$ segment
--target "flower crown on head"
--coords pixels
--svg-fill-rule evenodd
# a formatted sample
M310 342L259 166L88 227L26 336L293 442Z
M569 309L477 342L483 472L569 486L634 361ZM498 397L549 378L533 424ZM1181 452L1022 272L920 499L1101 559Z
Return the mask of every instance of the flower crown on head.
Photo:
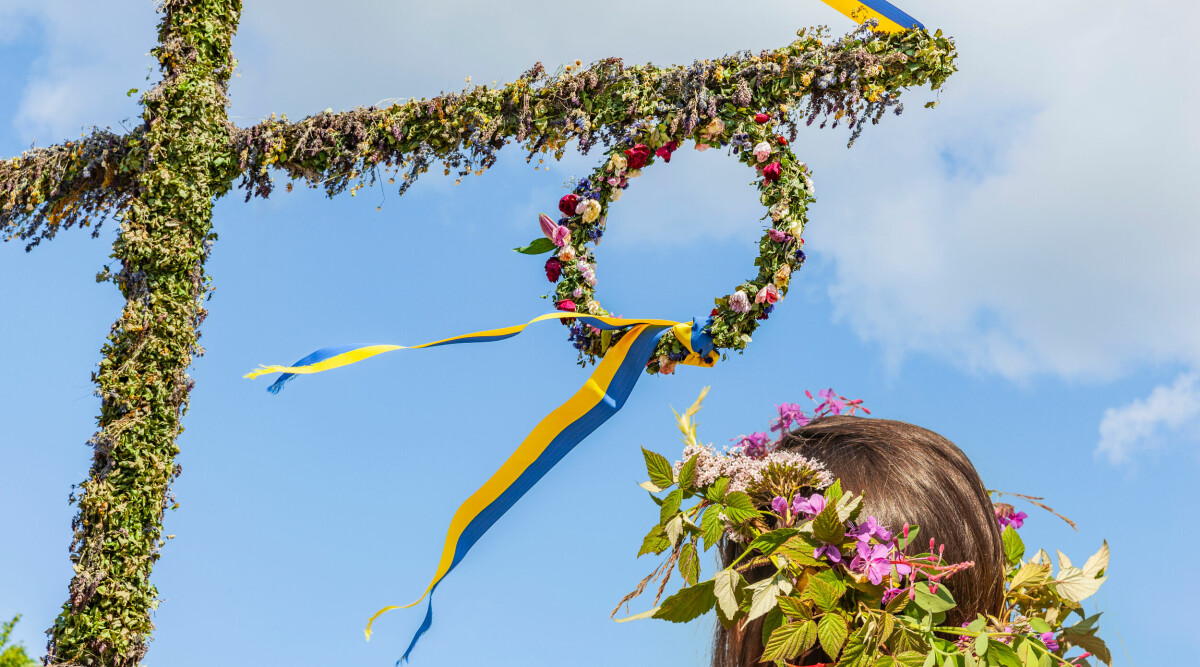
M687 623L714 609L719 622L728 629L762 618L763 661L782 667L809 663L821 656L838 667L1087 667L1091 658L1111 665L1111 655L1095 628L1099 614L1086 616L1080 602L1094 593L1106 578L1108 544L1078 568L1059 551L1059 571L1055 575L1044 549L1026 561L1024 544L1017 532L1028 516L1005 503L994 504L1005 551L1006 575L1004 605L996 616L981 614L957 628L946 624L947 613L957 606L947 581L975 564L944 559L945 546L929 539L928 550L917 553L919 526L887 526L863 512L863 497L846 491L821 463L778 447L790 429L824 416L868 412L860 400L849 400L830 389L819 391L811 418L798 404L783 403L769 428L778 438L759 432L734 438L736 444L720 452L697 439L695 417L708 389L677 419L684 443L683 458L672 465L666 457L643 448L650 480L641 484L658 506L658 521L643 540L638 556L667 554L663 562L618 604L612 615L660 578L654 608L618 621L651 618ZM741 553L710 579L700 581L700 553L720 544L738 543ZM677 569L685 584L679 591L663 599L668 581ZM1020 497L1053 513L1037 497L995 493ZM749 572L766 575L748 582ZM1069 623L1074 612L1081 620Z

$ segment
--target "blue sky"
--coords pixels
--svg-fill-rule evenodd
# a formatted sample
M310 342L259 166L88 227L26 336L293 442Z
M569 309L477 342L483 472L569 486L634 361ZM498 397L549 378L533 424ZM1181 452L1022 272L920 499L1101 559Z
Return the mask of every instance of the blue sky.
M1079 533L1032 509L1025 540L1082 559L1110 540L1111 577L1094 600L1119 666L1169 664L1194 653L1185 626L1200 589L1178 564L1200 547L1191 488L1200 470L1200 309L1200 226L1191 200L1200 136L1185 120L1197 93L1180 84L1200 63L1190 32L1200 25L1200 10L1185 2L1118 2L1090 15L1082 1L990 5L912 0L902 8L959 38L960 68L931 112L920 107L930 94L914 90L902 117L888 117L848 151L842 131L804 130L795 151L814 168L818 196L807 235L811 258L748 351L713 368L643 379L625 409L576 450L501 520L439 590L435 625L414 654L414 664L621 664L697 665L708 655L708 624L610 623L607 612L655 563L632 558L655 515L640 489L642 444L673 456L679 448L670 413L711 384L700 436L716 443L766 425L773 405L827 385L864 400L877 416L910 421L946 434L966 451L992 488L1041 495L1080 523ZM425 588L453 509L499 465L530 428L586 378L560 328L548 324L494 345L402 352L293 384L277 398L240 376L259 363L288 362L324 345L365 342L411 343L527 319L547 309L540 262L508 251L538 235L536 213L552 210L567 178L587 174L595 160L575 155L535 173L512 148L493 171L459 185L428 175L402 199L375 188L331 201L304 189L245 205L236 193L216 206L219 241L208 266L215 285L182 446L179 509L166 518L171 541L154 574L163 600L148 664L392 664L421 619L417 610L384 616L371 643L361 640L364 620L381 605L407 602ZM401 3L250 2L234 48L241 63L230 114L242 125L273 111L302 115L461 87L464 78L510 80L538 59L550 64L618 55L631 62L671 63L785 44L798 27L822 23L849 30L841 16L814 0L728 5L617 1L601 7L576 3ZM26 255L18 244L0 245L0 345L9 350L0 378L0 499L10 543L0 550L0 617L26 614L15 636L39 651L69 583L69 487L86 477L96 403L88 378L122 302L113 286L96 282L116 225L94 240L76 230ZM641 178L614 210L600 255L600 301L624 315L685 319L701 313L750 271L761 210L740 166L716 152L688 152ZM0 156L62 140L93 124L117 126L138 111L125 90L144 87L155 23L152 3L0 2Z

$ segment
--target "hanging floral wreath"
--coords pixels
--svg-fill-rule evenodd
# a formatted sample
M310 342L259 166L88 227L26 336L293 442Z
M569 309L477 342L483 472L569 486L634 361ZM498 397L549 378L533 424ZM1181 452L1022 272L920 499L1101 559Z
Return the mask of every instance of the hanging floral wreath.
M776 132L775 122L788 111L782 105L778 110L753 113L740 108L729 123L718 116L692 134L696 151L726 147L742 162L756 170L761 203L767 208L770 222L759 245L757 276L736 286L730 294L715 299L715 305L703 327L713 340L716 350L744 350L759 322L768 318L778 301L786 297L791 275L805 260L803 232L814 191L809 169L790 151L788 139ZM618 201L633 179L658 160L668 164L684 138L670 135L665 124L651 127L634 127L634 134L607 152L605 161L558 202L560 217L557 222L544 214L539 217L544 237L519 250L528 254L553 253L544 266L547 279L556 284L556 307L563 311L604 315L609 313L595 298L597 260L594 251L605 231L609 206ZM571 340L585 364L602 355L619 335L567 320ZM669 336L664 336L648 371L669 373L688 354L680 342Z

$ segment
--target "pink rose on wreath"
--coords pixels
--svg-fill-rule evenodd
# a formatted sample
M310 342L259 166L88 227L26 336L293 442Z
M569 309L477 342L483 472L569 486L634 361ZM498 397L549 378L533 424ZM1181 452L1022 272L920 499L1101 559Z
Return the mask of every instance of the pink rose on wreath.
M545 264L545 271L547 279L551 282L557 282L561 276L562 270L562 262L556 257L550 257Z
M744 314L750 312L750 305L749 298L746 292L742 290L737 290L729 299L729 307L733 312Z
M550 218L544 214L539 214L539 220L540 226L545 236L551 240L556 247L562 247L566 245L570 238L570 230L565 226L559 225Z
M578 197L574 194L567 194L560 199L559 205L559 209L562 214L568 216L575 214L575 209L578 203Z
M562 311L571 312L575 312L577 308L576 304L571 300L565 299L558 302L556 306L558 310Z
M763 124L767 123L770 119L769 115L765 113L757 113L754 118L755 122L759 124Z
M763 288L759 290L754 299L755 303L760 304L773 304L780 300L780 296L778 290L775 285L769 283Z
M776 181L780 177L782 168L781 163L777 161L770 164L763 168L763 174L765 182L770 183Z
M651 154L650 148L644 144L640 143L625 151L629 169L633 170L643 168L646 164Z
M785 231L779 230L773 228L767 231L772 242L783 243L791 239L791 235Z
M675 141L672 141L657 149L655 153L658 157L662 158L665 162L669 163L673 152L678 148L679 143Z

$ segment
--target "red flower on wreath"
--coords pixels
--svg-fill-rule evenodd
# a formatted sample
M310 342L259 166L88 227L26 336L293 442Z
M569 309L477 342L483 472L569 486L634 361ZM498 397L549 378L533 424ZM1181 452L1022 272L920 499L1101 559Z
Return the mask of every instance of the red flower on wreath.
M770 119L769 115L765 113L759 113L755 115L754 119L756 123L761 124L767 123Z
M657 156L663 158L664 162L669 163L673 152L679 147L679 143L675 141L672 141L657 149L655 153Z
M569 312L576 312L577 308L576 304L571 300L565 299L558 302L556 306L558 310Z
M624 151L627 159L627 165L629 169L640 169L645 166L651 154L650 148L644 144L639 143Z
M557 282L561 276L562 270L562 262L556 257L550 257L545 264L545 271L547 279L551 282Z
M575 215L575 210L578 203L578 197L574 194L568 194L561 197L558 208L563 215L567 216L571 216Z
M763 168L763 175L766 182L769 183L776 181L781 175L781 162L775 161Z

